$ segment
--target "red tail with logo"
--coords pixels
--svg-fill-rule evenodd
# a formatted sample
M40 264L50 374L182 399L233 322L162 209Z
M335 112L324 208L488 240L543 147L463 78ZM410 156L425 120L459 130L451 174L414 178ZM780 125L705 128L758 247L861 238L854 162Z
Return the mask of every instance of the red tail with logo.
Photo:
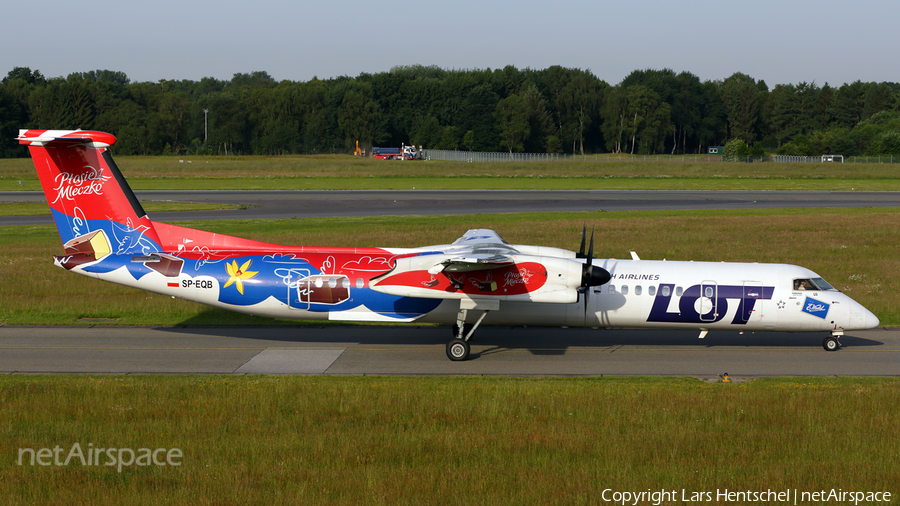
M155 228L109 154L108 147L115 143L115 137L107 133L91 131L20 130L18 142L28 146L62 241L67 249L74 244L93 241L100 230L108 240L111 252L122 254L144 254L161 251L160 241Z

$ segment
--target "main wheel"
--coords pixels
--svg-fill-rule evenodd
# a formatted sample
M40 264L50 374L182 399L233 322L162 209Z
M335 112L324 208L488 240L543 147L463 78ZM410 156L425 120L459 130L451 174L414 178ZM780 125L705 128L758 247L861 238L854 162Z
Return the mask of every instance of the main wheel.
M833 336L829 336L824 339L822 344L824 349L827 351L835 351L840 348L840 344L837 338Z
M468 343L461 339L453 339L447 344L446 351L448 358L453 361L463 361L468 358L470 351L470 347Z

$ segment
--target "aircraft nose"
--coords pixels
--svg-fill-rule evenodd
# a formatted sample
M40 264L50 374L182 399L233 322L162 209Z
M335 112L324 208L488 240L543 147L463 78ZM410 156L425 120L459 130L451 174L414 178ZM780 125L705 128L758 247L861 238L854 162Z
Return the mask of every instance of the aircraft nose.
M869 329L877 327L880 323L879 318L870 311L856 301L852 301L849 308L849 326L848 330L856 329L857 330Z
M878 327L880 323L879 318L869 311L865 309L865 328L869 329Z

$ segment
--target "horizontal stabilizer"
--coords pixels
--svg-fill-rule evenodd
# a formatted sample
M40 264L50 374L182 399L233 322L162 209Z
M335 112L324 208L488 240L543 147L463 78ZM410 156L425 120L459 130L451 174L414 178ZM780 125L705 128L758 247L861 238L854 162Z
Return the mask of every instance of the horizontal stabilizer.
M20 129L19 135L16 139L20 145L39 146L68 146L82 144L94 148L107 148L116 143L116 138L112 135L104 132L75 130L32 130Z

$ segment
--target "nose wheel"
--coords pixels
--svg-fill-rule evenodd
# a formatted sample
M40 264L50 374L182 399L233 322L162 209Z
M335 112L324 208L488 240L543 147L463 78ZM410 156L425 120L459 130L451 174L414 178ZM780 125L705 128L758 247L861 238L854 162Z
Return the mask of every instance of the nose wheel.
M837 336L829 336L824 339L822 344L824 349L827 351L834 351L838 350L841 346Z

